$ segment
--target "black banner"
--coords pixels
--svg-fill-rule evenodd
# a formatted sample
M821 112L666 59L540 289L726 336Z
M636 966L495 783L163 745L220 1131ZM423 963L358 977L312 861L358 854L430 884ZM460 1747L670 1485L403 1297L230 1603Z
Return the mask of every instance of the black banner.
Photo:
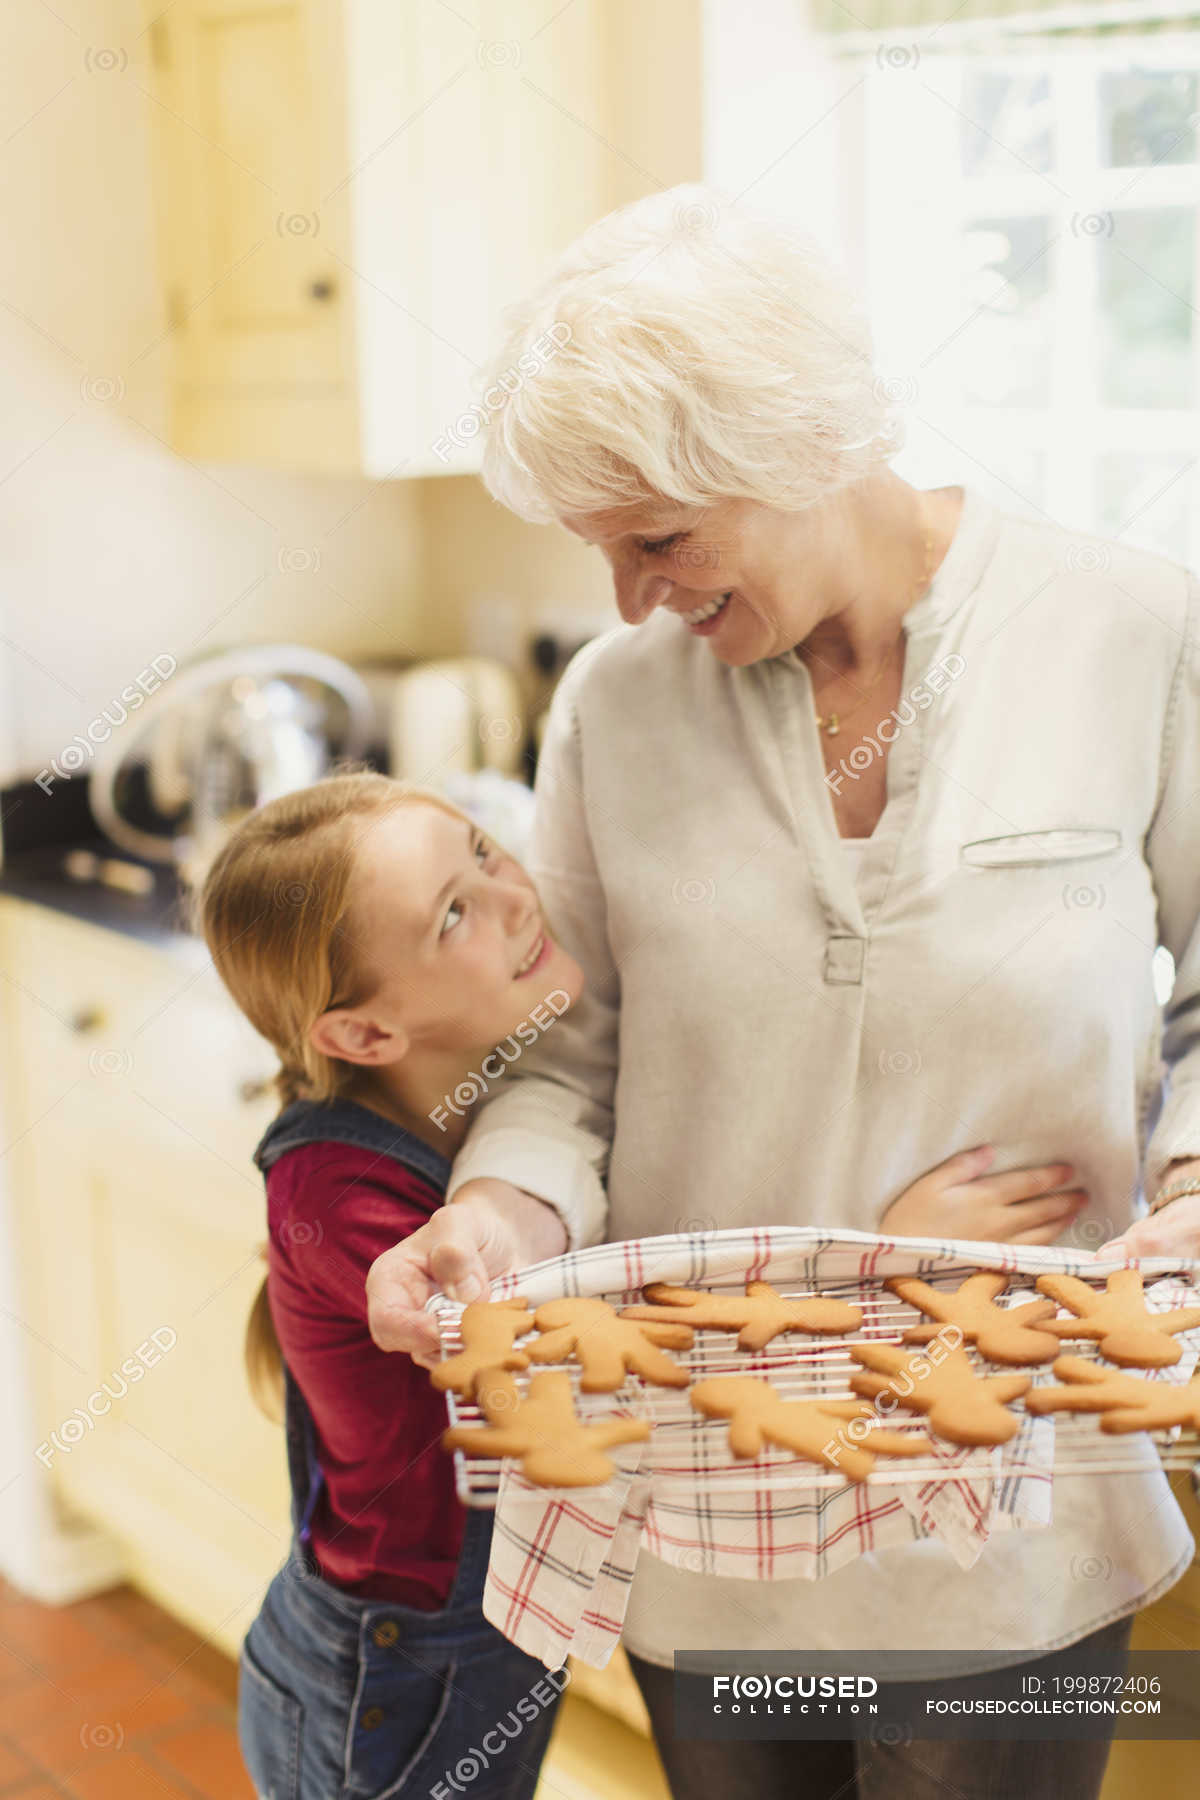
M928 1651L676 1653L675 1661L676 1730L680 1736L704 1740L827 1739L863 1738L893 1744L928 1739L1086 1740L1106 1737L1169 1740L1200 1740L1200 1650L1097 1652L1068 1647L1037 1660L948 1679L912 1680L913 1663L930 1660ZM963 1653L962 1662L986 1660L987 1652Z

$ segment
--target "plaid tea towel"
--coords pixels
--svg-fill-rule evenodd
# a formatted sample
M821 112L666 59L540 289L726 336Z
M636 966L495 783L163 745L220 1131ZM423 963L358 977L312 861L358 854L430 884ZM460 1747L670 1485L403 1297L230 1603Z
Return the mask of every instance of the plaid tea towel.
M500 1480L483 1614L511 1641L555 1670L570 1656L603 1668L617 1645L640 1549L694 1572L755 1580L819 1578L865 1552L936 1535L963 1568L972 1566L993 1532L1045 1527L1052 1519L1054 1420L1019 1413L1020 1429L1005 1446L972 1451L934 1440L944 1477L887 1484L877 1469L869 1483L820 1481L818 1468L778 1456L768 1479L730 1482L725 1433L702 1427L671 1434L670 1445L633 1444L613 1453L615 1475L604 1489L550 1492L529 1483L506 1462ZM871 1317L884 1278L897 1275L962 1278L979 1268L1007 1271L1014 1279L1003 1304L1020 1303L1041 1272L1100 1276L1121 1265L1072 1249L983 1245L956 1240L886 1239L873 1234L808 1227L774 1227L667 1236L594 1246L529 1267L494 1283L492 1299L522 1294L532 1307L565 1295L603 1295L615 1305L635 1304L650 1281L734 1289L761 1278L783 1289L829 1292L863 1307L865 1324L855 1337L896 1339L896 1324ZM737 1353L738 1370L760 1375L797 1362L818 1340L787 1338L760 1354ZM1146 1288L1161 1305L1196 1301L1185 1280L1151 1283ZM1181 1267L1170 1259L1144 1259L1139 1265L1148 1278ZM1191 1346L1171 1375L1186 1379L1197 1357ZM459 1308L438 1294L429 1308L456 1316ZM646 1410L655 1411L654 1390L645 1389Z

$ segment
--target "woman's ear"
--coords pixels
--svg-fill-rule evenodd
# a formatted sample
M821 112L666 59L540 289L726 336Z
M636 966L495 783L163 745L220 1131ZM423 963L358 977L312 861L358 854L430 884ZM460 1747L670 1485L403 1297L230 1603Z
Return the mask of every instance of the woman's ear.
M322 1014L311 1026L308 1036L312 1047L325 1056L362 1066L383 1066L398 1062L409 1050L409 1038L397 1024L384 1024L364 1009L335 1009Z

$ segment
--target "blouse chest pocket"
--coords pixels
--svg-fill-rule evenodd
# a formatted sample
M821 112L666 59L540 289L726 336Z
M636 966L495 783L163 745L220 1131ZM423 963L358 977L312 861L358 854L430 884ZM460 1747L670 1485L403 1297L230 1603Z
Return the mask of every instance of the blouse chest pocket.
M978 839L960 845L960 861L971 867L983 869L1025 868L1048 868L1110 856L1122 847L1122 833L1116 828L1070 826Z

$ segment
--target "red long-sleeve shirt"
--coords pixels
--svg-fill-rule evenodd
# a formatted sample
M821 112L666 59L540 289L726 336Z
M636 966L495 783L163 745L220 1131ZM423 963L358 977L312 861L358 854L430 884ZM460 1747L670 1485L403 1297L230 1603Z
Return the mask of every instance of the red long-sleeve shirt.
M285 1152L266 1175L269 1233L268 1296L281 1350L314 1418L318 1460L327 1480L312 1521L311 1549L322 1577L347 1592L433 1611L444 1605L454 1578L466 1516L454 1490L453 1462L438 1442L447 1422L444 1397L432 1387L428 1373L403 1353L383 1353L374 1344L367 1327L366 1274L374 1258L427 1221L443 1202L440 1192L392 1158L345 1144L324 1141Z

